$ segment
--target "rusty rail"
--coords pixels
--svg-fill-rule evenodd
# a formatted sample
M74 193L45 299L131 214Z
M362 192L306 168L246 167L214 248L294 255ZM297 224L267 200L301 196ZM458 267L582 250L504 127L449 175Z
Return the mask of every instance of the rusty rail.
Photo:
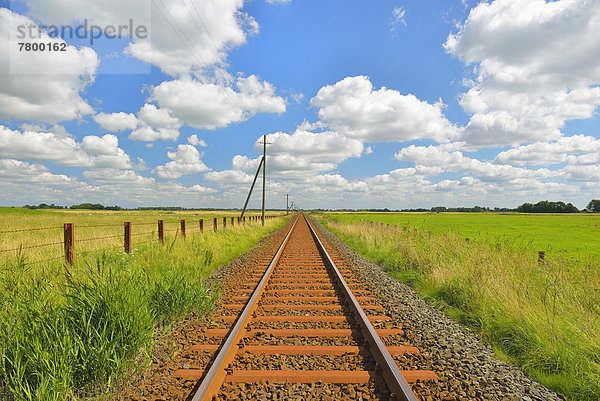
M370 350L382 371L385 381L392 393L392 397L402 401L417 401L417 400L410 387L402 375L396 364L379 336L343 278L339 270L325 248L311 224L309 220L305 218L313 237L317 243L322 254L335 272L335 277L342 290L345 297L349 302L350 307L365 339L367 340Z
M305 370L301 371L275 370L258 371L254 370L233 372L230 367L242 343L244 337L253 334L248 327L253 319L265 321L290 321L301 322L324 321L340 321L347 318L343 316L255 316L268 285L273 282L272 277L286 246L300 219L304 219L317 251L321 256L324 267L329 266L330 275L335 276L331 283L339 288L341 295L351 312L350 316L357 322L360 332L366 341L365 347L351 346L347 347L317 346L244 346L245 351L251 349L265 353L306 354L308 350L312 354L342 355L347 352L357 352L361 349L367 349L373 357L389 390L392 394L392 398L401 401L416 401L417 399L390 354L390 350L395 353L414 352L414 347L386 347L370 321L381 319L376 316L367 316L318 236L308 219L302 214L296 217L291 228L264 272L255 274L261 278L244 307L239 317L230 316L235 323L233 329L209 329L207 334L227 337L221 347L214 345L196 345L197 350L219 351L217 355L193 396L192 401L208 401L218 394L223 383L227 381L252 382L260 379L280 381L291 383L322 381L330 383L360 383L374 379L380 372L364 371L317 371ZM296 335L312 337L331 337L351 335L352 329L265 329L259 331L277 336L287 337ZM403 371L411 380L436 379L437 375L428 371ZM323 294L338 291L330 290L308 290L307 294L315 294L316 298L304 297L306 301L330 299ZM175 371L176 376L192 378L200 378L201 371L195 369ZM400 329L378 329L382 336L402 333ZM307 305L306 310L323 310L321 305ZM279 296L277 300L295 300L294 296ZM281 308L286 305L263 305L263 308ZM301 293L306 290L299 289L289 290L288 294ZM312 279L316 282L328 279L317 275ZM374 299L369 297L358 297L363 301ZM243 296L234 296L233 299L242 300ZM366 306L367 309L377 309L377 306ZM305 284L311 280L303 278Z
M244 334L243 330L252 316L252 314L258 307L258 301L262 295L271 274L280 257L295 226L300 216L297 216L293 224L269 265L257 287L249 301L246 305L212 365L191 401L210 400L218 391L223 380L227 374L225 369L233 359L238 348L238 343Z

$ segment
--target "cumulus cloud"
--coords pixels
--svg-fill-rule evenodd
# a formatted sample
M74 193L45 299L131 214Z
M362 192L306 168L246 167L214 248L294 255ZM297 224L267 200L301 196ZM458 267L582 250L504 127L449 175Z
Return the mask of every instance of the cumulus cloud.
M531 179L533 180L559 176L558 173L549 170L545 168L534 170L506 165L501 165L486 161L482 161L465 156L459 151L448 151L442 147L434 146L425 147L412 145L403 149L395 154L397 160L414 162L417 168L425 168L424 172L428 175L434 176L446 172L464 172L475 175L479 180L489 182L511 182L522 179Z
M167 152L168 158L172 160L164 165L156 167L155 171L159 177L168 179L179 178L184 175L185 175L208 171L209 169L201 160L202 155L193 145L178 145L177 152Z
M75 119L93 113L91 106L79 95L94 80L99 61L96 53L89 46L78 49L73 46L67 46L67 52L19 52L15 42L11 37L17 32L17 26L22 25L27 26L34 23L31 19L13 12L6 8L0 8L0 72L2 76L0 83L0 118L37 121L51 123ZM39 42L64 43L63 39L47 37L44 33Z
M81 143L77 143L73 137L50 132L18 131L0 125L0 157L38 161L50 161L60 165L90 168L127 168L131 167L130 157L118 146L118 137L108 134L102 137L94 136L85 136Z
M150 100L156 102L161 109L167 109L173 117L195 128L213 130L234 123L244 121L258 113L282 113L286 111L286 104L284 99L275 95L275 89L270 83L259 80L254 74L248 77L238 77L233 85L219 82L202 82L194 79L188 78L164 82L152 89Z
M473 66L473 76L470 89L461 97L461 106L472 116L461 139L474 146L517 145L526 142L550 141L561 137L560 131L567 120L591 118L600 101L600 66L595 55L600 54L600 42L596 40L600 18L600 2L579 0L548 2L544 0L498 0L481 3L472 9L465 23L460 26L457 33L449 35L445 45L447 51L469 65Z
M144 177L132 170L112 169L103 169L84 171L83 176L89 181L94 184L100 185L117 186L121 187L125 186L140 187L144 187L146 188L155 182L154 178Z
M267 135L268 149L269 155L275 157L286 155L293 155L310 161L332 163L336 164L352 157L360 157L363 151L363 145L360 141L345 137L336 132L331 131L321 132L314 132L298 129L292 134L288 134L279 132ZM257 152L262 152L262 138L255 142L255 148Z
M167 109L160 109L152 104L146 104L138 111L138 118L139 124L137 128L130 133L129 139L137 141L142 141L151 142L159 140L177 140L180 134L179 130L183 124L177 118L173 117L171 112Z
M127 130L131 130L136 129L139 123L137 117L132 113L128 113L121 112L117 113L108 114L104 113L99 113L93 117L94 121L98 124L103 128L109 131L114 132L119 132Z
M202 139L199 139L197 135L196 136L195 134L188 137L188 143L195 146L206 147L208 146L206 142Z
M47 185L63 187L69 187L78 186L79 184L76 178L70 177L60 174L58 175L51 173L49 169L42 165L36 163L32 164L27 162L13 159L0 159L0 182L7 184Z
M311 132L298 128L294 133L290 134L279 132L267 135L268 148L267 169L269 177L288 180L290 182L302 182L320 173L327 172L335 169L339 163L353 157L360 157L363 151L363 144L358 140L347 138L333 131L319 132ZM232 169L219 172L211 172L205 175L207 179L224 183L244 183L252 180L262 157L252 158L242 155L235 155L232 160ZM257 153L263 153L262 137L256 141L255 146Z
M335 84L323 87L311 101L312 105L319 108L318 116L334 130L348 137L368 142L400 142L421 139L432 139L439 142L446 142L457 136L458 130L443 114L444 105L441 101L432 105L420 100L412 94L404 95L397 91L383 87L376 91L367 76L356 76L343 79Z
M251 175L239 170L224 170L222 171L212 171L205 174L204 177L206 179L217 183L221 186L228 186L247 183L251 183L253 179Z
M130 19L141 25L148 27L151 31L151 40L138 39L129 44L124 52L145 62L153 64L169 75L174 76L187 75L195 71L201 71L211 66L224 64L230 50L245 43L248 35L258 33L258 23L242 10L245 1L235 0L205 0L201 1L181 0L162 0L158 2L147 0L104 0L101 7L94 0L27 0L32 15L47 24L65 24L86 19L102 25L128 25Z
M582 135L576 135L569 137L562 137L556 141L550 142L538 142L510 149L500 153L495 157L495 162L500 164L527 165L537 166L557 164L568 162L575 164L592 164L598 161L598 157L600 154L600 140L594 137Z

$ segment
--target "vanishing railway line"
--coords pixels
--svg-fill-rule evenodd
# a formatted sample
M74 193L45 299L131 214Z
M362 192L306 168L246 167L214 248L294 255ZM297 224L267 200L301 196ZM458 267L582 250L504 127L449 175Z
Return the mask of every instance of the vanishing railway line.
M434 372L419 370L399 370L392 356L419 352L415 347L402 345L402 328L384 314L384 310L354 278L343 262L334 263L314 230L304 215L298 215L269 266L257 266L237 295L230 297L227 305L221 306L224 313L217 318L226 328L209 328L203 333L208 340L194 346L194 351L218 352L209 369L178 369L174 376L191 380L201 380L188 399L201 400L240 398L252 399L252 392L265 383L288 383L283 386L325 384L337 385L342 393L330 394L333 399L351 398L368 391L371 399L417 400L410 388L409 383L438 379Z

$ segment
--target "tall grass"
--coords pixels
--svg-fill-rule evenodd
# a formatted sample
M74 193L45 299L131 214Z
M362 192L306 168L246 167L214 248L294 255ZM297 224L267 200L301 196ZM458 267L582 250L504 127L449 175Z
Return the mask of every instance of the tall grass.
M15 400L63 400L99 394L108 391L115 380L120 380L142 350L151 348L154 329L194 310L200 314L211 307L218 292L203 285L203 280L213 272L215 268L232 260L255 245L257 241L277 226L283 224L283 219L268 220L264 228L258 225L229 228L218 232L193 235L184 240L175 236L170 238L164 246L154 243L141 246L131 254L115 251L98 252L77 258L74 266L65 266L59 263L49 264L43 267L27 265L27 258L22 256L7 262L0 268L0 392L3 386L8 389L9 397Z
M485 239L467 241L455 233L433 233L410 226L389 226L378 223L339 221L334 216L324 219L325 224L344 241L366 257L386 268L389 274L415 286L422 296L443 309L452 317L472 327L493 345L498 355L515 363L535 379L573 400L600 400L600 271L598 261L590 259L586 262L548 258L543 262L538 262L537 254L525 244L507 239Z

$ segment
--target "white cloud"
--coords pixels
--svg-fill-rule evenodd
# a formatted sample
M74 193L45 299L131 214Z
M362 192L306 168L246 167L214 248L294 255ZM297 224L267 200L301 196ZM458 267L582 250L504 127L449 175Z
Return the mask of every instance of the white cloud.
M181 124L177 118L172 117L170 112L165 109L158 109L155 105L151 104L146 104L138 111L138 116L140 120L150 126L158 128L179 128Z
M242 171L238 170L224 170L222 171L212 171L205 174L204 177L206 179L217 183L221 186L228 186L240 184L251 183L254 177Z
M11 159L0 159L0 182L4 182L4 184L51 185L49 186L67 187L80 186L76 179L65 175L56 175L50 172L48 168L40 164L33 164L22 161Z
M164 72L172 76L186 75L214 65L224 64L230 50L245 43L247 36L258 32L258 24L253 18L242 11L244 0L205 0L201 1L183 0L162 0L157 2L148 0L103 0L101 7L96 0L26 0L33 15L47 24L64 24L87 19L101 25L128 25L130 17L139 25L143 25L151 29L151 40L135 40L125 49L125 53L157 66Z
M31 131L19 132L0 125L0 157L38 161L50 161L60 165L90 168L129 168L131 164L129 156L118 146L118 140L116 136L109 134L102 137L92 136L85 136L81 143L77 143L73 137L49 132L35 132Z
M284 99L275 95L275 89L270 83L259 80L254 74L246 78L240 77L235 80L235 86L222 83L213 83L203 82L189 78L164 82L152 89L150 100L155 102L163 109L168 109L172 116L192 127L200 129L214 129L227 126L232 123L244 121L258 113L282 113L286 111L286 104Z
M497 0L489 3L481 3L472 9L466 22L460 26L458 33L449 35L445 45L447 51L461 59L465 64L474 66L471 87L461 98L461 106L472 116L462 139L471 145L482 146L515 145L525 142L549 141L560 138L565 122L569 120L590 118L600 103L600 66L595 55L600 54L600 43L597 39L600 16L600 2L577 0L548 2L544 0Z
M38 121L52 123L75 119L93 112L91 106L79 95L94 79L99 62L96 53L88 47L83 47L79 50L72 46L67 46L67 52L18 52L15 41L11 40L11 34L16 35L16 26L33 24L32 20L24 16L17 14L6 8L0 8L0 73L3 77L0 81L0 118ZM53 38L43 35L41 42L64 43L61 38Z
M135 141L140 141L151 142L159 140L177 140L179 136L179 129L165 129L167 128L154 129L147 125L143 125L131 132L128 138Z
M177 118L173 117L171 112L167 109L160 109L152 104L145 104L138 112L138 118L139 124L137 128L130 133L129 138L130 140L151 142L159 140L177 140L180 134L179 130L183 124Z
M431 139L441 142L447 142L458 134L457 128L445 118L442 111L444 107L441 101L432 105L419 99L412 94L404 95L397 91L383 87L376 91L367 76L356 76L343 79L335 84L323 87L311 101L312 106L319 107L318 117L340 134L367 142L389 142L396 141L400 142L421 139Z
M583 182L593 183L597 184L600 180L600 165L585 165L583 166L566 166L562 171L564 174L564 178L570 181Z
M206 147L208 146L206 142L202 139L199 139L197 135L194 134L189 137L188 138L188 143L195 146Z
M442 147L432 146L424 147L412 145L396 153L395 158L401 161L406 161L415 162L415 169L424 168L427 175L434 176L446 172L463 172L475 175L479 180L487 182L517 182L520 180L534 180L560 176L559 173L551 171L545 168L533 170L505 165L501 165L486 161L482 161L464 156L460 151L447 151Z
M563 137L553 142L538 142L510 149L500 153L495 157L495 162L503 164L526 165L540 166L545 165L558 164L568 162L580 164L592 164L598 161L598 157L600 154L600 139L588 136L579 135L568 137Z
M120 112L118 113L107 114L105 113L99 113L93 117L94 121L99 124L103 128L112 132L119 132L127 130L133 130L137 127L139 123L137 117L132 113L128 113Z
M176 152L167 152L168 158L172 160L164 165L156 167L155 171L159 177L168 179L179 178L184 175L185 175L208 171L209 169L201 160L202 155L193 145L183 145L179 144Z
M292 135L280 132L267 135L268 148L267 153L267 169L269 178L284 179L290 182L303 182L320 173L327 172L335 169L339 163L353 157L360 157L363 151L363 144L358 140L350 139L331 131L318 133L306 131L299 127ZM219 181L222 185L227 185L251 181L263 156L254 159L241 155L236 155L232 160L232 169L218 172L211 172L205 175L205 178L215 181ZM257 153L263 153L262 137L256 141L255 146Z
M289 3L293 0L267 0L265 1L269 4L284 4Z
M193 186L189 188L189 190L200 193L207 194L219 192L213 188L206 187L198 185L193 185Z
M155 182L154 178L144 177L132 170L110 169L99 169L97 170L84 171L83 176L93 184L101 185L125 187L125 186L142 187L147 188Z
M337 164L351 157L360 157L363 151L363 144L359 141L355 139L349 139L333 131L323 132L312 132L299 129L292 134L288 134L280 132L267 135L268 151L269 155L276 158L280 156L294 156L314 162L321 162ZM255 150L262 153L262 137L255 144Z

